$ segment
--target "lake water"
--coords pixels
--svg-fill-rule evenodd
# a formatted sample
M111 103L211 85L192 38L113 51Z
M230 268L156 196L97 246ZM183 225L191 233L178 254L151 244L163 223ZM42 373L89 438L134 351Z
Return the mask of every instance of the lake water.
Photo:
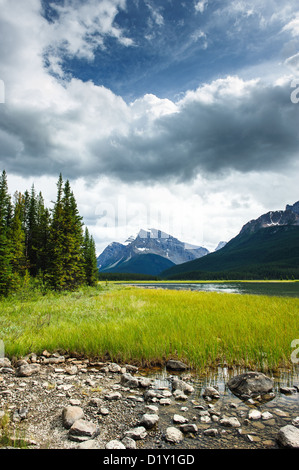
M158 288L180 290L202 291L209 292L215 292L239 294L267 295L272 296L278 296L299 297L299 282L293 282L223 282L199 283L201 282L193 283L168 282L154 283L130 283L130 285L149 288Z

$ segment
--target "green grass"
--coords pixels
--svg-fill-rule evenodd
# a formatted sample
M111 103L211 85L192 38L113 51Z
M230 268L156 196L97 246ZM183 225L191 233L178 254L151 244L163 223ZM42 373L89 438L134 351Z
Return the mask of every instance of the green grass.
M0 337L4 342L6 355L19 357L31 352L40 353L45 349L52 351L60 350L73 354L81 354L88 357L107 358L114 361L130 362L142 365L159 364L172 357L176 357L197 368L204 368L225 362L229 365L238 364L247 367L256 367L260 369L274 369L282 365L291 365L291 342L299 336L299 299L261 296L166 290L162 289L144 289L104 283L100 289L91 288L72 293L39 295L20 297L11 297L0 302Z

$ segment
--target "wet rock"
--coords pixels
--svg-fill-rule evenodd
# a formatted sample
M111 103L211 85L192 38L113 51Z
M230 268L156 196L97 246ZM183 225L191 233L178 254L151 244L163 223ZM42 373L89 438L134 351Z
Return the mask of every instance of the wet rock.
M239 421L236 417L229 417L223 416L223 418L219 421L221 425L222 425L226 427L235 427L233 428L241 427L241 425Z
M156 414L144 414L141 419L139 424L147 429L150 429L156 425L159 420L159 416Z
M197 424L184 424L180 425L180 430L184 433L195 433L199 430L198 429L196 425Z
M295 418L292 420L292 425L297 426L299 426L299 416Z
M126 449L125 445L121 442L117 440L111 440L106 444L105 448L108 449L114 450L115 449Z
M62 419L64 427L68 429L71 428L74 423L78 420L83 418L84 417L84 413L83 409L77 406L69 406L65 408L64 407L62 414Z
M173 395L176 400L180 400L184 401L188 400L188 396L181 390L175 390L173 394Z
M178 429L174 427L168 427L166 430L165 437L166 441L170 442L171 443L178 443L182 441L183 439L183 433Z
M258 410L255 409L251 410L250 410L248 414L248 419L253 420L257 420L261 418L262 417L262 413Z
M214 399L218 399L220 398L220 394L218 390L213 387L206 387L204 391L203 392L203 396L204 398L208 397Z
M299 429L292 425L287 425L285 426L279 430L277 437L277 441L284 447L293 448L299 448Z
M71 440L75 440L80 441L92 439L98 435L99 433L99 428L93 423L89 421L87 421L83 419L77 419L71 427L69 431L69 437Z
M273 415L269 412L265 411L267 412L263 412L261 416L262 420L269 420L273 418Z
M194 390L193 386L192 386L184 381L181 380L177 378L174 378L172 382L172 386L174 390L179 390L184 393L189 394L190 394L195 391Z
M274 384L273 380L262 373L258 372L246 372L248 373L241 374L237 376L232 377L228 382L228 386L231 391L236 395L242 398L248 398L253 396L266 394L272 391Z
M297 393L297 389L294 387L280 387L280 392L284 394L293 394Z

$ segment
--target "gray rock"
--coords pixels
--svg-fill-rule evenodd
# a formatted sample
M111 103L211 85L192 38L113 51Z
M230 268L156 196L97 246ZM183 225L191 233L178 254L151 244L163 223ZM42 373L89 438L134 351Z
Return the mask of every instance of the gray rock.
M180 371L188 369L188 366L182 362L178 360L168 360L166 364L166 368L169 369L173 370Z
M139 383L138 379L134 377L131 374L127 373L123 373L121 377L121 384L126 387L132 388L136 388L139 387Z
M178 443L182 441L183 439L183 433L178 429L174 427L168 427L166 430L165 437L166 441L170 442L171 443Z
M77 449L96 449L98 448L97 445L94 440L89 439L85 441L84 441L79 444L78 443Z
M117 392L111 392L106 395L105 396L106 399L110 401L118 400L122 398L122 397L121 393Z
M62 414L62 418L64 427L68 429L72 427L73 424L78 420L83 418L84 417L84 413L83 409L77 406L69 406L65 408L64 407Z
M146 430L144 426L138 426L140 427L136 427L125 432L125 437L128 437L135 440L140 440L144 439L147 435L147 434Z
M237 376L232 377L228 382L228 386L231 391L236 395L242 397L247 397L247 398L258 395L263 395L269 393L273 388L274 384L273 380L262 373L258 372L246 372L248 373L241 374Z
M299 429L292 425L286 425L280 429L277 436L277 440L283 447L294 448L299 448Z
M156 414L144 414L141 419L139 424L147 429L150 429L156 425L159 420L159 416Z
M99 433L99 428L93 423L89 421L87 421L83 419L79 419L74 422L74 423L69 430L69 438L73 440L77 440L79 441L92 439L98 435Z

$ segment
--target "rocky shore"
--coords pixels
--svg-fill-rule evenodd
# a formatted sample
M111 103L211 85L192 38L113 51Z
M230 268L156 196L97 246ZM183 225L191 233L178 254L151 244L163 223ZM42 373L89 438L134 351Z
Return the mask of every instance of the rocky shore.
M280 447L299 448L299 391L297 386L283 387L279 392L292 397L293 405L288 411L276 407L273 379L257 372L251 372L232 377L227 385L232 394L229 401L215 387L207 386L199 392L194 383L194 377L188 370L187 366L177 361L169 361L166 366L170 374L166 383L159 382L132 365L101 362L45 352L40 356L32 354L20 360L0 359L0 441L2 448L20 447L46 449L151 449L276 448Z

